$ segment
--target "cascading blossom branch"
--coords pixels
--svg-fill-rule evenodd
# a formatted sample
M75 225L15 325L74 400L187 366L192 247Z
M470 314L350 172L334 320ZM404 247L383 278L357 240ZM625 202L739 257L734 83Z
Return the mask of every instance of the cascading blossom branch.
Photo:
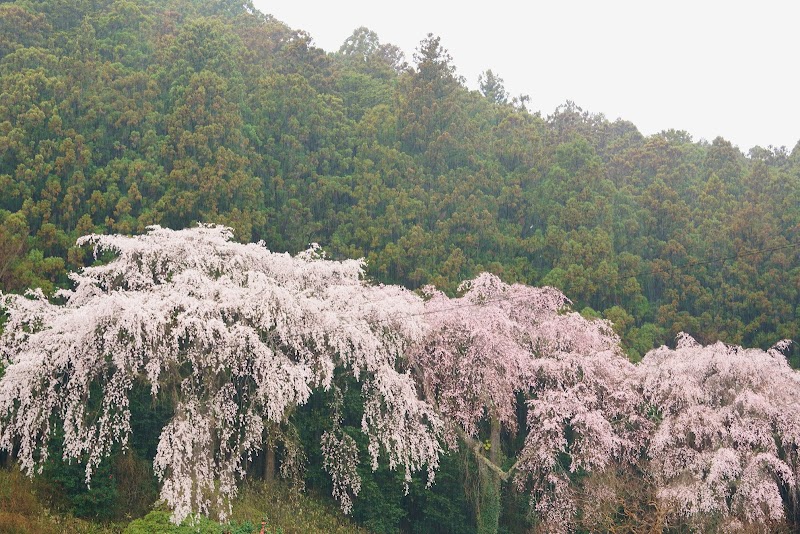
M363 261L328 261L314 248L294 257L270 252L261 244L236 244L229 228L202 224L197 228L175 231L154 226L144 235L135 237L90 235L77 242L117 256L112 261L71 274L75 289L59 293L65 304L53 304L38 290L24 296L0 295L9 316L0 343L0 358L9 362L0 381L0 448L16 451L23 469L31 475L45 463L54 419L64 426L64 459L86 461L86 483L115 444L126 445L131 432L129 394L136 383L148 385L153 396L167 395L176 400L174 417L161 431L153 469L162 482L161 496L173 509L176 523L193 513L226 515L244 469L244 461L265 446L265 424L282 422L291 408L306 402L315 388L331 388L335 367L345 368L364 385L365 403L362 430L368 436L371 461L376 467L382 450L392 466L405 468L406 476L426 466L431 477L438 464L442 424L429 405L419 400L412 378L397 369L407 341L424 335L425 325L418 318L423 306L417 295L395 286L372 286L363 282ZM323 447L328 472L350 474L337 477L339 496L357 492L360 482L352 474L352 451L336 451L332 440ZM100 398L89 405L86 401L99 390Z
M425 314L432 328L411 353L410 360L420 376L426 395L445 419L451 444L457 435L474 443L482 421L490 421L496 438L491 447L499 447L499 429L517 432L518 401L526 402L527 414L524 445L511 469L503 472L498 465L489 466L504 479L512 476L519 488L531 491L533 505L549 531L568 530L573 525L576 508L576 489L570 478L575 471L598 472L615 463L624 464L638 457L651 425L639 412L639 397L635 388L635 369L620 350L619 340L607 321L588 319L568 310L569 300L557 289L504 284L496 275L484 273L462 285L465 295L454 299L429 288ZM488 463L481 455L478 460Z
M722 343L702 346L686 334L679 334L676 350L663 347L649 352L642 361L639 370L643 396L660 421L649 443L650 469L658 489L658 496L676 516L698 521L715 516L720 517L727 531L750 524L762 527L777 526L789 516L795 520L800 514L800 493L798 489L800 470L800 374L790 368L781 351L786 347L786 341L767 351L730 346Z
M519 455L515 480L519 488L529 487L532 491L534 507L550 532L570 531L573 527L582 489L572 478L579 473L599 473L608 468L625 467L635 464L644 447L652 426L641 411L641 400L636 388L636 369L621 350L618 338L608 321L587 319L574 311L541 313L530 332L529 340L535 357L527 404L527 421L528 431L523 448Z

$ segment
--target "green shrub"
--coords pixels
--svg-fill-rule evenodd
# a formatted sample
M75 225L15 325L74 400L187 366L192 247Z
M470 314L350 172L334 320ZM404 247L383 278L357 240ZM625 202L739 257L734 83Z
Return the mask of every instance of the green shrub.
M173 524L170 520L170 512L158 510L151 512L144 517L131 522L124 531L125 534L251 534L257 530L253 524L247 521L240 523L232 522L224 525L201 516L186 520L180 525Z

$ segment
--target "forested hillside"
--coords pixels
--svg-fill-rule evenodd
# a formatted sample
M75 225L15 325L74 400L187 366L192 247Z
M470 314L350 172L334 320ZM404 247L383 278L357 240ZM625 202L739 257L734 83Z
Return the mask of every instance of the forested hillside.
M83 252L73 247L77 236L92 232L140 233L151 223L180 229L202 220L230 225L240 241L263 240L271 250L297 252L316 241L334 258L367 257L369 274L377 280L417 288L430 283L450 293L460 281L487 269L509 282L557 286L585 313L612 319L633 359L685 330L703 342L720 340L765 348L782 338L797 338L800 325L800 266L796 245L800 239L800 149L754 147L745 154L723 139L693 141L687 133L673 130L644 138L632 123L585 111L569 101L546 117L525 111L523 98L510 100L496 74L482 77L482 91L468 91L439 38L426 36L408 65L398 49L362 27L332 55L313 47L310 36L236 1L180 0L157 2L146 0L22 0L0 4L0 287L9 292L40 285L47 290L66 284L65 271L84 264Z
M46 511L122 523L131 533L167 525L163 509L148 513L159 493L177 513L226 511L238 522L224 528L245 533L265 512L264 501L296 507L282 513L298 530L351 531L356 527L330 513L331 493L362 527L377 532L521 532L556 528L788 531L800 524L800 142L794 148L735 147L725 139L695 140L686 131L666 131L645 138L634 125L567 103L548 114L532 113L537 97L507 95L499 75L487 71L471 91L435 34L423 36L412 59L365 27L356 29L337 53L314 48L311 36L235 0L17 0L0 2L0 525L21 531L64 531ZM75 241L88 234L145 234L147 227L196 228L200 221L234 229L151 230L140 257L124 254L123 236ZM253 375L261 363L250 360L279 347L282 374ZM130 334L146 310L163 323L159 335ZM281 294L278 325L252 294ZM52 365L25 366L16 354L47 354ZM70 280L67 274L96 263L88 242L101 243L99 265ZM52 297L61 288L84 307L74 312ZM366 258L366 275L387 288L362 285L361 263L329 261ZM172 254L162 274L140 258ZM207 249L203 273L180 263ZM206 363L218 340L228 339L216 367ZM216 491L234 500L233 508L202 500ZM22 482L11 460L40 475ZM197 300L160 316L166 301ZM181 454L181 438L209 456ZM42 287L41 299L17 298L26 288ZM142 288L125 280L124 272L141 271ZM184 336L170 337L185 312ZM259 265L261 275L242 274L243 265ZM241 479L266 479L264 486L242 485Z

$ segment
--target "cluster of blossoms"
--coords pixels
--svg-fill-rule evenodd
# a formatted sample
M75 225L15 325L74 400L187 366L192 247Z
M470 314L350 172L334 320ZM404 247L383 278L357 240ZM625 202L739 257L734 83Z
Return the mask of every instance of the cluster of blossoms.
M225 515L248 459L268 445L269 429L284 422L294 408L307 402L314 391L334 388L335 369L343 370L360 383L364 404L361 429L368 439L367 454L374 469L383 457L392 469L403 469L407 482L415 472L425 469L431 482L444 446L476 445L487 424L498 443L500 430L526 435L512 467L503 471L497 463L497 447L479 459L532 495L533 508L549 530L570 529L578 508L577 482L583 475L635 464L657 485L657 498L681 518L717 513L728 526L779 523L791 508L797 514L800 434L800 378L779 352L717 345L703 347L682 335L676 349L656 348L637 367L627 360L608 321L590 320L568 310L569 301L558 290L507 284L487 273L464 284L457 299L427 287L422 297L399 287L366 284L362 260L329 261L314 247L296 256L272 253L261 244L237 245L226 227L203 225L179 232L153 226L143 237L89 235L78 242L115 259L72 274L74 289L58 293L56 305L37 290L25 296L0 294L7 317L0 343L0 448L13 451L25 471L32 474L46 462L54 421L63 426L63 458L86 462L86 483L115 445L126 446L131 433L129 396L134 386L145 384L153 397L166 396L174 407L174 416L161 431L153 468L162 482L161 496L173 509L176 523L193 513ZM362 484L356 468L360 461L356 440L342 431L336 413L322 439L323 468L331 475L334 495L348 512Z
M719 516L727 531L746 524L767 525L780 523L785 517L786 507L797 507L797 485L800 472L800 373L791 369L779 349L786 347L783 343L766 352L758 349L744 349L719 343L703 347L690 337L682 333L674 350L663 347L647 354L640 366L643 399L661 421L649 441L649 468L658 488L658 497L670 504L677 514L688 518L711 514Z

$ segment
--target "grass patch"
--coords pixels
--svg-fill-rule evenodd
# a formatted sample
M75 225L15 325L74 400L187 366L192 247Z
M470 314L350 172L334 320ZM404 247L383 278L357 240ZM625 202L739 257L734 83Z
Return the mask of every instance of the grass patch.
M102 524L78 519L71 516L52 513L38 498L33 482L19 471L16 466L9 470L0 468L0 534L118 534L122 532L123 525L115 524Z
M268 534L368 534L368 531L358 526L348 517L343 514L330 500L313 494L294 494L286 485L279 482L267 484L262 481L251 481L243 487L233 506L232 520L240 522L248 521L257 526L257 533L264 520Z
M112 534L150 532L159 533L258 534L264 521L266 534L368 534L367 530L356 525L349 517L345 516L329 498L312 494L295 494L284 484L278 481L268 485L262 481L251 481L243 486L234 504L230 523L223 524L203 518L193 525L187 523L178 527L169 522L170 513L158 506L144 517L130 522L114 523L104 523L76 518L68 514L55 513L39 498L37 490L41 490L41 481L34 483L15 466L11 469L0 469L0 534Z

